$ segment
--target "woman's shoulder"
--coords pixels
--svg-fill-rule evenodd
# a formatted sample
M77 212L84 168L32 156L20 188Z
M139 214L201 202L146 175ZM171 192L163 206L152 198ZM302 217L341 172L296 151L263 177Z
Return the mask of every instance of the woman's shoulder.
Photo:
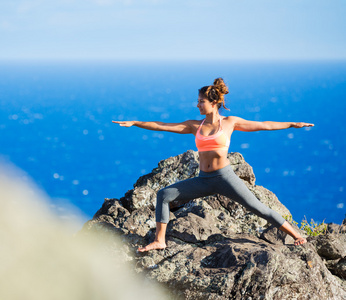
M235 116L226 116L228 117L223 117L223 121L227 122L228 123L232 123L234 122L239 118Z
M186 126L187 125L190 129L192 134L193 133L195 135L202 121L203 120L188 120L184 122Z
M195 126L196 126L201 124L203 120L188 120L184 122L188 124L190 125Z
M234 129L234 128L241 118L240 118L236 116L226 116L228 117L224 117L223 122L223 124L227 127L225 128L230 128Z

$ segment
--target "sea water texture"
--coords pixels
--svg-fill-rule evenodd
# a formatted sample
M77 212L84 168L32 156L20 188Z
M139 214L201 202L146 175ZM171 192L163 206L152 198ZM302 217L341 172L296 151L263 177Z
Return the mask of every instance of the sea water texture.
M226 97L226 105L232 110L220 112L225 116L234 115L250 120L263 121L301 121L314 123L316 127L265 132L233 132L230 151L242 153L247 161L253 168L257 179L256 183L273 191L284 205L292 212L294 220L300 221L306 216L307 220L341 223L345 216L346 205L345 192L345 150L346 62L325 61L321 62L105 62L87 62L1 62L0 67L0 160L5 164L12 163L24 171L23 178L30 178L53 199L50 206L63 218L73 218L74 214L70 209L69 202L78 208L89 219L101 206L105 198L120 198L134 184L138 177L151 171L160 160L182 153L189 149L196 150L193 136L162 132L147 131L139 128L124 128L112 123L111 120L153 120L167 122L179 122L189 119L202 119L196 106L199 87L211 84L216 77L223 77L229 86L230 92Z

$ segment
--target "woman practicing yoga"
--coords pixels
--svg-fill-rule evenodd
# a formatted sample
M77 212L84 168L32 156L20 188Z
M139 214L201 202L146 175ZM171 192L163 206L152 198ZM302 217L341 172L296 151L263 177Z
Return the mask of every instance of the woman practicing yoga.
M199 152L200 168L199 176L179 182L162 189L157 193L156 216L156 233L155 240L145 247L137 249L141 252L157 249L166 249L165 237L167 225L169 221L169 202L176 200L189 200L215 194L221 194L241 204L249 210L266 220L294 238L294 244L299 245L306 243L306 239L301 236L281 215L266 206L256 198L239 177L234 173L227 156L231 135L234 130L245 131L274 130L315 126L313 124L298 122L275 122L267 121L263 122L249 121L234 116L224 117L218 113L222 105L225 109L224 95L228 93L228 89L222 78L216 78L213 85L202 87L199 91L198 102L197 106L201 115L205 115L205 119L201 121L197 120L190 120L179 123L147 122L135 121L113 121L121 126L128 127L134 126L155 131L165 131L183 134L193 134Z

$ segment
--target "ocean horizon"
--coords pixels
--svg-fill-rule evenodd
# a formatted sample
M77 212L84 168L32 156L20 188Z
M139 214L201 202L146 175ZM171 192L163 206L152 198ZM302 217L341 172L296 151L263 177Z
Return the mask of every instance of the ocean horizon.
M193 136L143 130L139 128L125 128L112 124L112 120L133 120L173 122L203 118L196 107L199 87L212 84L215 78L223 77L231 92L226 96L226 105L231 111L221 110L222 116L235 115L249 120L264 121L302 121L316 124L313 128L296 129L262 132L233 132L229 152L240 152L254 170L257 185L261 185L275 193L279 199L291 212L295 221L299 222L304 218L340 224L345 217L346 207L345 191L346 167L345 149L346 61L249 61L211 62L165 61L109 62L105 61L11 62L0 62L0 162L13 164L24 171L22 177L31 179L52 199L51 207L63 218L73 218L71 205L77 207L86 218L91 218L101 206L105 198L121 198L133 185L139 177L150 172L163 159L180 154L190 149L196 150Z

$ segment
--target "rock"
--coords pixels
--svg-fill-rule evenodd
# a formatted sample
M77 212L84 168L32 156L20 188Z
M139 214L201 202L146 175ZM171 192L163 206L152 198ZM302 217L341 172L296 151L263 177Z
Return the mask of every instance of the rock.
M245 181L252 185L255 185L255 175L254 175L252 167L248 164L245 161L243 157L240 153L234 153L230 154L229 152L228 157L229 161L238 177L239 177Z
M275 226L271 225L271 226L264 230L260 236L260 238L272 244L277 245L281 245L288 244L290 240L290 237L285 233L281 231L277 228ZM295 230L299 231L296 227Z
M315 238L315 240L313 243L316 247L316 249L319 255L324 258L328 260L333 260L342 258L346 256L346 235L344 234L327 234L325 235L321 235Z
M329 223L327 224L327 228L326 230L328 233L339 232L340 228L340 225L333 223Z
M196 243L206 241L211 235L216 234L221 234L221 230L215 226L213 221L217 218L210 214L204 215L204 217L191 212L189 212L183 217L179 217L169 223L168 234L170 237L175 238L188 243Z
M345 219L341 225L333 223L328 223L327 226L327 230L325 230L329 233L346 233L346 226Z
M161 161L152 172L139 178L132 189L120 199L107 199L91 221L87 222L81 231L85 234L94 228L109 230L113 229L114 234L120 235L125 246L124 251L128 260L133 260L136 272L164 285L170 290L172 299L339 299L346 299L345 262L345 234L340 233L310 238L308 243L297 247L293 245L293 239L247 210L231 199L218 195L195 199L187 203L173 203L166 235L167 248L163 250L155 250L148 253L137 253L135 249L152 241L155 233L155 198L158 190L178 181L193 177L198 174L198 152L188 151L186 153ZM232 167L258 199L281 214L290 216L290 212L277 198L273 193L263 187L255 185L255 176L252 169L239 153L233 153L228 156Z
M339 230L340 233L346 233L346 218L345 218L342 223Z
M326 262L326 265L329 270L335 275L339 277L344 280L346 280L346 259L344 256L344 258L333 261L330 261Z
M346 280L346 234L338 233L328 233L325 235L321 235L311 240L311 244L315 246L318 254L320 255L329 271L333 274L339 277L344 280Z

